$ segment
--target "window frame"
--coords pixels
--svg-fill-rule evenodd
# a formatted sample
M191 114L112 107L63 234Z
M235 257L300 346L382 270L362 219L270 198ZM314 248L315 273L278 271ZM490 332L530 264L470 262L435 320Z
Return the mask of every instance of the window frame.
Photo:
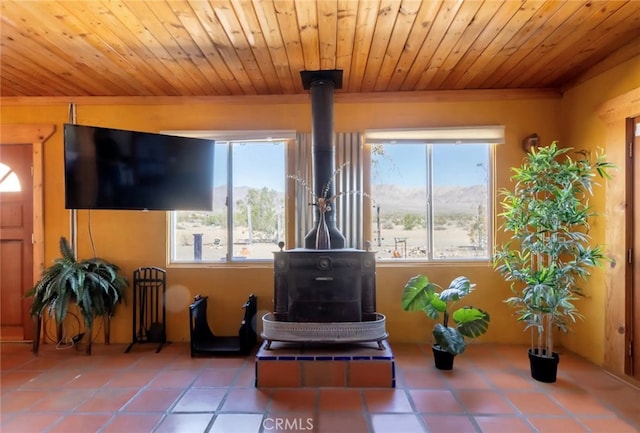
M477 139L467 137L458 139L444 138L427 139L419 138L420 133L426 130L388 130L386 131L376 131L377 135L368 133L366 141L369 146L381 144L383 145L404 144L422 146L426 147L426 158L425 162L429 170L425 187L427 196L426 201L425 220L427 235L427 253L425 258L414 257L396 258L390 258L376 257L378 263L386 265L399 265L415 263L427 264L468 263L486 263L491 262L492 253L495 242L495 199L496 195L495 186L495 175L496 171L495 158L497 145L503 143L504 139L489 138ZM434 257L434 230L433 179L432 169L433 165L433 147L437 144L475 144L487 146L487 181L486 220L487 228L486 243L487 256L477 257L450 257L442 258ZM371 182L373 182L373 155L372 156L369 171ZM373 211L371 217L371 238L375 239L373 216ZM428 131L437 130L439 135L443 131L449 132L451 130L444 128L437 128ZM400 132L399 137L406 137L397 139L392 138L396 132ZM369 188L373 188L373 183L370 183ZM470 130L473 128L462 128ZM496 127L495 131L500 131ZM377 138L369 138L373 136Z
M249 264L256 267L271 266L273 262L273 258L238 258L233 253L234 246L233 237L233 212L234 208L233 183L233 154L232 149L234 143L251 143L255 142L276 143L281 142L284 146L284 168L283 179L285 202L285 207L283 215L285 228L287 224L286 198L289 193L289 186L287 180L287 171L291 140L295 140L295 131L281 130L253 131L238 131L165 131L161 133L190 137L205 138L214 140L216 145L223 144L227 146L226 155L226 196L225 200L227 224L226 230L227 236L226 249L224 253L224 259L216 260L176 260L176 231L177 217L179 210L167 211L167 234L168 238L167 259L167 267L218 267ZM285 243L290 233L285 229L283 232Z

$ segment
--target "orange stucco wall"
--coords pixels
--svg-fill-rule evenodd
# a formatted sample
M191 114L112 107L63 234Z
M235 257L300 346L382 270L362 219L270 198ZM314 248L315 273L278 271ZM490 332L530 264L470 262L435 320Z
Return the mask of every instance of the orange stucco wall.
M496 148L495 188L509 185L510 167L520 164L523 156L519 141L526 135L536 131L544 144L556 139L569 146L591 148L604 143L604 128L594 112L599 104L640 84L637 58L571 89L561 98L506 100L461 100L438 102L421 102L411 98L410 102L337 102L335 108L335 127L337 131L413 127L502 124L506 126L506 143ZM267 98L256 102L216 103L215 99L193 103L128 105L77 104L77 123L150 131L173 130L276 129L311 130L310 105L306 103L281 103L275 97L272 104ZM403 312L400 307L400 294L405 281L415 273L427 273L431 279L444 285L457 275L464 274L477 283L477 290L468 301L491 312L492 320L489 332L480 340L486 342L525 342L529 339L502 300L509 295L507 286L488 263L466 264L379 265L377 275L377 310L387 315L391 341L428 341L432 323L420 314ZM173 341L188 341L187 306L197 293L210 296L210 322L218 334L236 333L242 312L240 306L250 292L258 295L260 312L270 311L272 289L272 270L270 266L249 267L240 265L201 267L168 267L168 338ZM91 211L91 229L98 255L119 264L128 277L137 266L149 265L166 266L167 218L163 212ZM62 137L61 126L68 118L67 104L33 105L27 103L3 105L1 122L5 124L28 123L55 124L58 130L44 146L45 233L45 263L49 263L58 256L57 243L60 236L69 234L69 214L63 203ZM587 288L590 298L581 302L581 311L589 319L575 325L575 332L562 340L569 348L598 363L602 362L602 345L592 343L604 340L603 327L604 318L603 291L604 270L596 270ZM111 337L113 342L128 342L131 337L131 302L121 307L112 322ZM89 240L88 211L79 211L78 216L79 256L92 255ZM606 223L595 223L593 237L602 240ZM601 209L605 202L604 194L598 194L594 204Z
M566 145L586 149L601 149L608 155L608 160L616 164L612 181L600 181L601 185L591 202L594 210L599 213L600 217L592 220L591 234L594 239L606 246L607 253L625 257L626 251L616 251L624 248L624 221L617 221L607 215L607 208L620 208L623 215L624 203L617 200L612 192L612 187L623 192L625 179L625 159L626 155L623 129L616 135L619 139L611 140L607 133L607 126L599 114L599 107L607 101L640 87L640 55L623 64L580 84L564 93L561 105L561 115L563 134ZM607 291L605 281L606 273L616 267L623 267L624 263L607 263L602 267L593 269L592 276L584 285L587 296L578 302L578 307L585 318L572 326L574 331L562 337L562 344L569 349L598 364L603 364L606 349L611 349L611 342L606 342L605 330L607 326L613 329L618 340L615 344L623 344L624 335L618 335L625 325L624 306L612 305L607 298ZM617 278L621 281L615 281L611 290L624 291L624 279ZM620 239L607 239L607 232L612 230L616 226ZM621 373L621 365L607 365L611 370ZM619 130L624 128L624 121L620 118ZM615 298L623 300L621 295ZM624 348L617 348L623 353Z
M556 97L516 100L457 100L453 102L392 102L337 102L335 108L335 130L340 131L412 127L501 124L506 126L506 143L496 148L496 188L506 186L510 177L509 167L520 163L524 154L520 146L521 138L536 131L545 142L560 138L559 115L561 100ZM157 132L163 130L286 129L309 131L311 127L310 103L284 104L275 102L219 104L199 101L193 104L157 105L103 105L77 104L77 123ZM525 342L528 338L502 300L509 295L508 287L487 263L480 264L379 266L377 274L377 310L387 315L391 341L429 341L432 323L421 314L403 312L400 307L400 294L407 279L417 273L427 273L433 281L446 285L455 276L465 274L477 283L477 290L468 301L490 312L492 321L489 331L481 340L487 342ZM236 334L242 312L240 306L250 292L258 295L260 312L270 311L273 286L272 267L267 267L229 266L201 268L168 267L168 338L173 341L188 341L188 306L196 293L210 296L210 323L219 335ZM149 265L166 266L167 218L164 212L92 211L90 225L98 255L117 263L130 278L135 267ZM69 212L63 208L63 149L62 124L68 120L68 105L17 105L2 107L2 123L56 123L57 131L44 146L45 222L45 261L48 265L58 254L57 248L59 236L69 235ZM130 301L120 308L112 321L111 338L113 342L130 342L132 314ZM78 212L79 257L92 256L88 230L88 214L87 210Z

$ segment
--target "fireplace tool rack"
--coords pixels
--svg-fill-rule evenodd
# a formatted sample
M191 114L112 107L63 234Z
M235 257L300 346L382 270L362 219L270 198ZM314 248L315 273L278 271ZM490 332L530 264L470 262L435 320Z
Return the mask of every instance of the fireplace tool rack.
M127 354L135 344L154 343L159 345L156 350L157 354L167 342L166 335L166 270L158 267L140 267L133 272L133 308L132 341L125 351Z

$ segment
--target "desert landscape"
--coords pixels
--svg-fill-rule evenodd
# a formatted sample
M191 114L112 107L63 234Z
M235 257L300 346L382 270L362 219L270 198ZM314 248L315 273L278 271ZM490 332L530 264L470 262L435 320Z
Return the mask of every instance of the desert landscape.
M487 233L486 188L483 184L465 187L450 186L434 188L433 213L433 259L488 258ZM374 186L372 193L372 204L380 207L380 221L374 212L372 224L374 232L371 236L372 245L379 259L402 260L418 260L427 258L428 245L424 217L418 217L426 213L426 191L422 188L405 188L395 185ZM201 257L203 261L226 261L227 245L226 228L219 223L223 214L196 212L178 212L178 220L176 224L176 250L174 254L176 261L193 261L196 239L202 239ZM234 241L233 255L235 260L252 259L271 259L273 252L278 250L277 241L259 233L250 234L247 226L234 228ZM249 188L240 188L233 193L236 201L241 200ZM411 227L406 227L407 215L413 215ZM221 192L213 196L224 206ZM471 227L479 219L475 232Z

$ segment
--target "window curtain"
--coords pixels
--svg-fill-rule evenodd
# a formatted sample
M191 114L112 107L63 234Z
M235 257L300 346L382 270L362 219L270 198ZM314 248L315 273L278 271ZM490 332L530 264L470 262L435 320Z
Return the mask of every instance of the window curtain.
M356 132L335 133L335 166L336 172L334 176L335 192L339 195L334 205L337 227L345 237L345 247L352 248L364 249L363 232L363 225L364 205L368 199L364 194L365 189L364 180L364 168L365 158L363 144L363 134ZM292 176L295 180L296 214L295 222L296 226L296 247L304 247L304 238L314 225L314 207L309 204L313 202L313 177L311 133L298 133L296 139L296 146L293 171Z

